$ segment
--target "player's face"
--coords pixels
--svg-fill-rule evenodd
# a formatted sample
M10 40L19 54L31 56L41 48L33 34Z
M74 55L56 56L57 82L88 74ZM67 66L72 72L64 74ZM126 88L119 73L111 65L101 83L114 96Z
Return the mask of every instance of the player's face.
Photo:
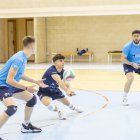
M140 41L140 35L138 34L133 34L133 40L135 44L138 44Z
M28 46L30 54L29 53L30 56L29 57L33 54L35 54L35 43L30 43Z
M65 59L60 59L55 62L55 63L58 68L62 69L63 68L65 63L64 60Z

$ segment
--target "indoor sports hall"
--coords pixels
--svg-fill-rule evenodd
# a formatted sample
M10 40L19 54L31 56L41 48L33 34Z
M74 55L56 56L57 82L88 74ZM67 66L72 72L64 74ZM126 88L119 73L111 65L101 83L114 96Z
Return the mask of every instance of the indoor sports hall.
M53 59L57 54L62 54L65 58L64 70L72 71L75 75L72 79L66 81L70 84L76 95L74 96L68 96L64 89L62 90L65 96L69 99L76 105L80 106L83 111L81 114L71 110L58 101L53 101L54 105L58 106L65 114L66 120L60 120L56 112L52 112L45 106L41 102L37 94L39 87L35 86L36 92L34 92L37 99L31 118L31 122L36 126L42 129L41 133L21 133L21 125L24 119L24 108L27 102L13 98L18 108L16 113L0 128L0 140L86 140L136 140L140 138L140 80L140 66L139 68L140 60L140 1L138 0L117 1L109 0L51 0L18 0L6 1L1 1L0 8L0 90L2 90L1 82L2 80L1 71L10 58L18 52L23 50L23 38L26 36L33 36L35 39L35 48L34 53L28 58L26 67L25 74L32 78L37 80L42 79L43 74L54 64ZM7 108L2 102L0 102L0 127L2 118L1 115ZM19 83L28 87L35 84L22 80ZM131 50L125 50L130 46L126 46L132 41ZM4 96L0 101L6 100ZM134 42L138 39L138 43Z

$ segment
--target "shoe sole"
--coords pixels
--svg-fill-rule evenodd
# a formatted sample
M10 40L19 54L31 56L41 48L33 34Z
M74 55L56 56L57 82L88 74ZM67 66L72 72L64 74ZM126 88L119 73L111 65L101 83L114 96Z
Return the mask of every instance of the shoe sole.
M85 111L78 111L74 110L78 113L83 113Z
M129 106L129 104L121 104L124 106Z
M43 131L28 131L24 132L26 131L20 131L23 133L39 133Z
M59 118L59 120L68 120L65 118L61 118L63 119Z

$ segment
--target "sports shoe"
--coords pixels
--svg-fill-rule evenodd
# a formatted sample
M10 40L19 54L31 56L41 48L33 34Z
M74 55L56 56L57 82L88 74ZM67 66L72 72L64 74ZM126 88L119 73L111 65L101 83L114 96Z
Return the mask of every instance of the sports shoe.
M73 105L73 106L69 108L79 113L82 113L84 111L78 106Z
M41 129L34 126L30 123L26 126L26 125L22 123L22 127L21 132L24 133L40 133L42 130Z
M66 120L66 118L63 112L62 111L58 111L58 116L60 120Z
M123 97L122 105L125 106L129 106L128 102L127 97Z
M4 140L1 138L0 136L0 140Z

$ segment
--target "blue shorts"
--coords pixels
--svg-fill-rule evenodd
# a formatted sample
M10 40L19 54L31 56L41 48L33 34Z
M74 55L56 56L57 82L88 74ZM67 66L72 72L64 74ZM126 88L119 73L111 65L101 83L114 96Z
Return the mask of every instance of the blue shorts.
M1 102L4 98L12 97L14 93L23 92L24 90L23 89L15 88L16 87L11 88L2 86L0 86L0 98Z
M136 69L130 65L124 64L123 65L123 66L125 74L132 72L133 73L134 72L138 74L140 74L140 68L138 69Z
M52 98L52 100L60 99L65 97L65 96L60 89L42 89L44 90L40 89L39 90L37 94L39 96L40 100L45 96L47 96L51 98Z

